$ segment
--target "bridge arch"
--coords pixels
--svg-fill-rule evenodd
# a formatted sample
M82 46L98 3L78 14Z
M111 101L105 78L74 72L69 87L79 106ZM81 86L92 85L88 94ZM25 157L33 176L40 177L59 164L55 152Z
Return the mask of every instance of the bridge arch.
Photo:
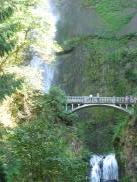
M71 113L76 112L85 108L92 107L104 107L113 108L121 111L131 115L132 114L131 110L127 109L128 108L123 108L123 107L111 104L83 104L85 105L78 106L72 109L71 112L73 112Z

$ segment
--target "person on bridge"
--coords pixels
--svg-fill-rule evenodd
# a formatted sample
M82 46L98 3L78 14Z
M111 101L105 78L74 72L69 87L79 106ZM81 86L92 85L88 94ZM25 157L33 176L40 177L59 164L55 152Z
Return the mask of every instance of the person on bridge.
M91 94L89 95L90 99L90 102L94 101L93 100L93 95Z
M125 96L125 101L126 103L130 103L130 96Z
M97 102L99 102L99 97L100 97L99 93L97 93Z

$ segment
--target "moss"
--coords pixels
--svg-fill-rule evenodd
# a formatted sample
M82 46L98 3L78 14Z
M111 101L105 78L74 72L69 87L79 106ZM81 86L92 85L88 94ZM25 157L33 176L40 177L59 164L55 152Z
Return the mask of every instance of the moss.
M136 169L137 171L137 163L136 159L137 155L137 136L136 132L137 124L137 120L134 118L129 118L128 122L121 128L121 132L118 134L117 132L117 136L115 138L114 142L115 150L116 150L119 161L119 165L121 170L120 170L122 182L125 182L129 180L129 182L131 181L136 182L137 176Z
M100 15L109 25L113 31L119 30L122 26L130 21L133 16L134 16L135 12L133 11L130 12L130 9L128 12L126 8L133 8L137 7L137 3L136 2L132 2L128 0L114 0L116 1L110 0L103 0L99 1L95 0L86 0L86 3L85 1L83 2L87 4L85 5L91 6L93 9L93 6Z

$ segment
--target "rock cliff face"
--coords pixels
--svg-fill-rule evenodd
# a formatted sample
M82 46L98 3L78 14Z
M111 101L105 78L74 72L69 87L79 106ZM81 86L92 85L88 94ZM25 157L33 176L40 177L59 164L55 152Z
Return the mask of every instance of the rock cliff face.
M62 54L58 54L58 73L56 76L56 81L60 86L65 91L67 95L87 95L99 93L103 96L137 95L137 73L136 69L137 65L137 35L136 37L137 30L136 23L137 5L137 1L130 1L128 0L124 1L116 0L116 2L106 0L102 1L88 0L90 1L74 0L60 0L58 6L60 13L60 19L58 23L57 41L64 50L72 50ZM78 126L81 130L80 136L81 135L86 145L94 152L107 152L113 150L113 138L117 135L116 132L117 128L122 125L123 121L129 118L125 115L114 110L94 109L88 109L84 110L79 113L80 117ZM135 180L136 172L136 160L137 150L134 142L137 137L135 132L137 128L129 125L125 130L117 145L121 144L121 150L124 154L119 156L126 166L124 176L133 176L133 180Z
M125 132L122 141L123 139L124 145L123 150L123 154L125 157L125 162L126 160L125 165L126 163L125 170L125 174L129 176L132 180L130 181L136 182L137 180L137 120L132 124L134 125L129 126Z
M59 18L58 26L57 39L61 42L63 42L70 39L79 37L101 34L105 32L107 30L105 21L101 18L95 10L95 9L85 6L81 0L68 0L70 1L65 0L61 0L59 4L60 20Z
M116 151L120 151L118 152L121 162L121 177L123 181L134 182L136 182L137 180L137 119L130 119L130 121L124 129L120 137L121 138L116 138L115 142ZM116 142L117 141L119 142Z
M135 34L133 34L136 30L136 20L137 4L135 8L124 8L123 6L119 8L119 12L123 8L122 18L121 23L124 18L123 26L122 24L120 28L114 31L110 30L111 22L108 23L102 14L98 9L100 4L100 2L98 6L94 4L94 0L91 1L92 6L86 6L82 0L69 1L65 0L61 0L59 4L60 18L58 25L57 38L56 36L57 41L61 47L65 50L71 49L72 51L62 54L58 54L58 64L59 62L58 71L58 77L56 77L56 80L66 92L67 94L78 95L91 94L95 94L99 92L103 95L119 95L134 94L136 91L136 84L137 74L135 68L137 65L136 61L137 43L137 39ZM132 29L134 24L134 29L132 32L131 27ZM108 6L108 12L111 11ZM104 12L106 8L104 4ZM112 18L114 19L114 24L115 22L116 18ZM116 17L121 15L117 14ZM115 7L117 12L117 5L116 7ZM104 14L108 14L105 11Z

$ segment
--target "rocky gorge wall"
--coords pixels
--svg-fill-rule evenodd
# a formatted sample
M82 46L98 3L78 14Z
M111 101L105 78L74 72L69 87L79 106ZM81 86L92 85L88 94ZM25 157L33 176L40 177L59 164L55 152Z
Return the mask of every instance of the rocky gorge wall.
M56 38L58 43L62 49L62 51L57 53L58 65L58 72L55 77L56 79L56 83L65 91L67 95L87 95L99 93L103 96L116 96L137 95L137 73L136 69L137 65L137 35L136 37L137 29L137 0L128 1L130 0L123 1L117 0L115 2L106 0L101 1L89 0L85 1L81 0L69 1L65 0L61 0L57 2L60 13L60 19L58 23L58 30ZM116 144L117 146L121 145L120 150L124 152L120 157L122 164L121 168L125 169L124 176L134 176L131 182L135 180L137 175L136 172L136 152L134 142L136 128L135 126L124 128L125 121L130 124L131 120L128 116L112 109L98 109L85 109L79 113L79 123L76 124L80 132L79 134L85 144L92 152L103 153L114 150L114 145L116 152L119 148L115 146L115 138L119 137L119 128L123 127L123 132L120 139ZM133 151L132 155L129 154Z

